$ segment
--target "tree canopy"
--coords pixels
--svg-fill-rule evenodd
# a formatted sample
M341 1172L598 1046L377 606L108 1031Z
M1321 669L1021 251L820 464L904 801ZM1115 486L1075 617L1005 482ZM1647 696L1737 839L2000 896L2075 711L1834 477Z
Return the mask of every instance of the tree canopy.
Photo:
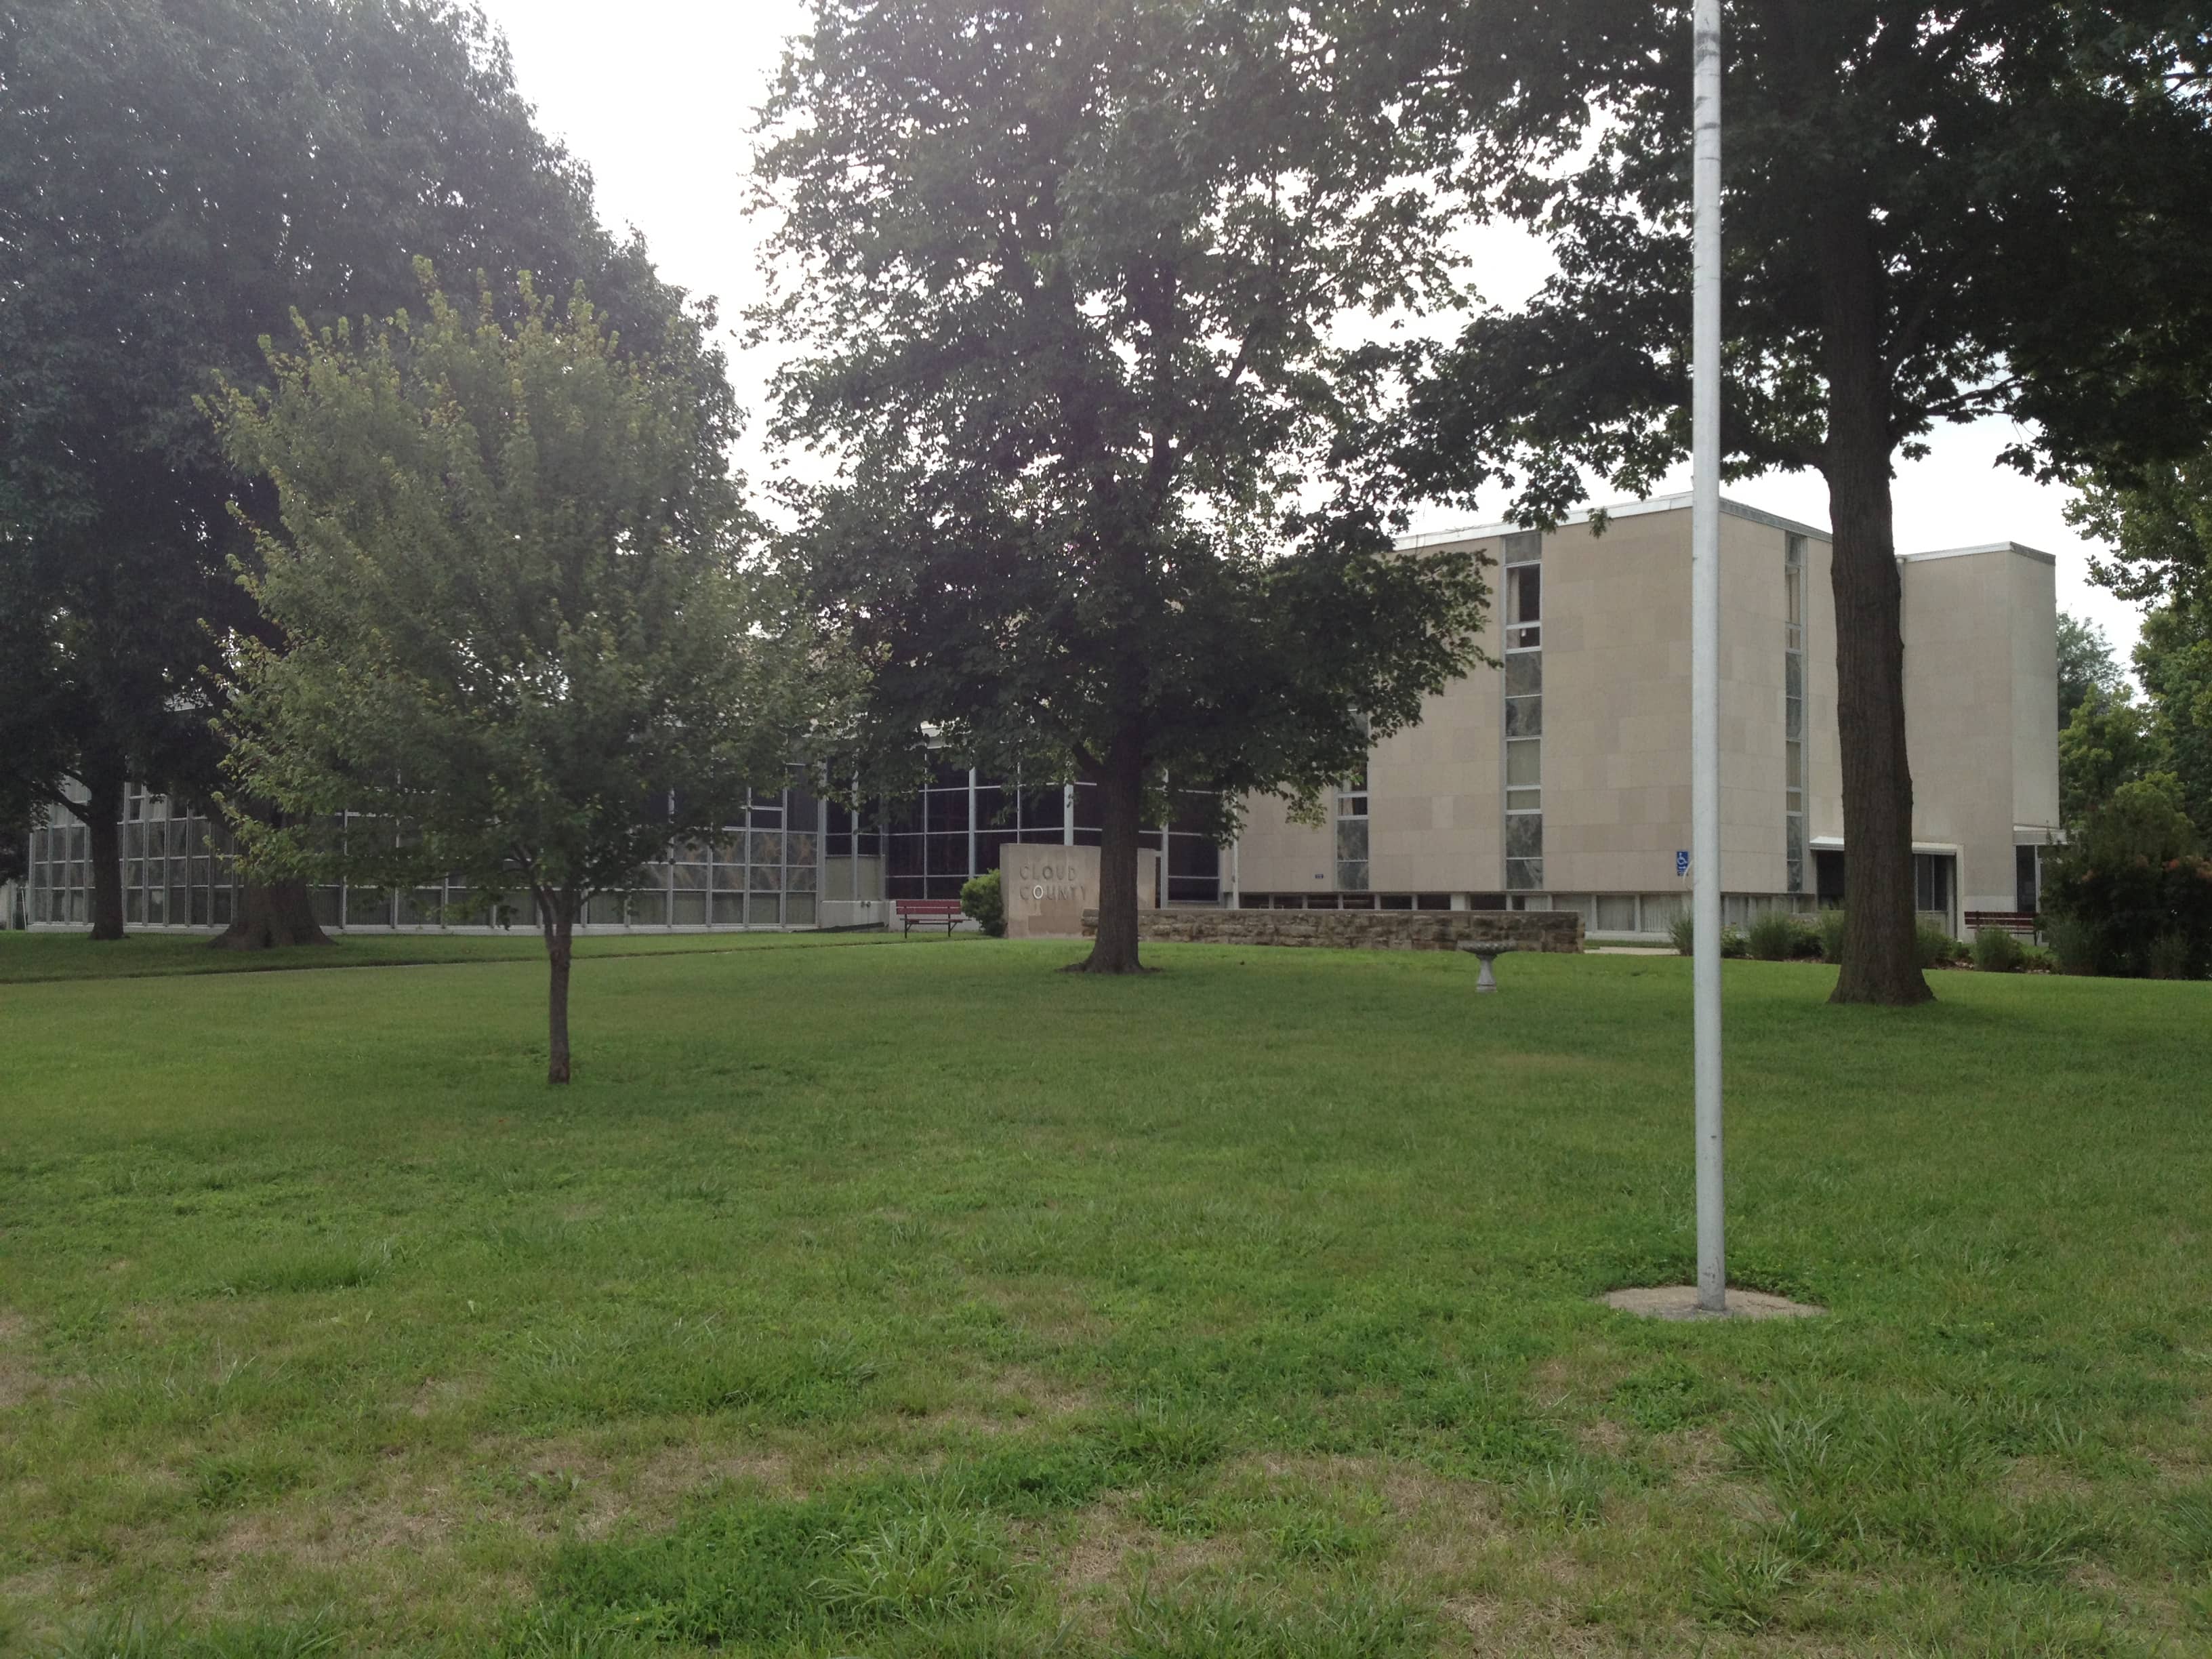
M2107 723L2134 719L2142 732L2136 773L2164 772L2172 775L2179 798L2200 830L2212 836L2212 445L2169 460L2133 463L2112 455L2081 478L2082 491L2069 514L2074 523L2105 544L2110 555L2093 561L2092 577L2102 585L2148 607L2133 665L2148 698L2143 708L2128 705L2107 712ZM2100 754L2112 744L2097 744L2084 752ZM2080 793L2094 788L2085 773Z
M2201 276L2212 214L2212 46L2199 9L2148 0L1958 7L1923 0L1742 0L1727 8L1724 177L1727 363L1723 436L1733 475L1812 468L1827 480L1833 532L1849 921L1838 1000L1911 1002L1929 994L1914 958L1910 783L1890 483L1894 458L1918 453L1936 424L2001 412L2030 422L2037 441L2013 459L2051 468L2104 449L2168 454L2212 415L2190 368L2212 360L2212 293ZM1417 400L1404 465L1416 486L1461 495L1503 482L1528 520L1552 521L1584 496L1588 475L1641 495L1685 453L1688 440L1690 7L1635 0L1561 0L1534 5L1452 3L1346 9L1344 27L1379 76L1390 58L1414 119L1461 137L1456 173L1479 211L1524 222L1548 237L1559 269L1528 307L1474 316Z
M1079 773L1099 782L1103 826L1097 971L1136 969L1135 851L1145 791L1160 781L1210 794L1225 813L1255 788L1310 801L1472 661L1486 588L1464 556L1395 554L1391 510L1354 441L1389 405L1389 353L1352 339L1349 320L1443 297L1448 276L1435 198L1410 180L1409 132L1346 74L1305 7L1242 0L1105 0L1078 6L978 4L978 0L818 0L764 114L771 134L757 173L789 283L757 320L799 349L778 384L777 436L826 453L836 476L791 493L803 523L796 544L813 604L848 639L870 678L856 744L886 763L934 736L957 750Z
M2058 682L2057 720L2062 731L2071 720L2075 710L2093 697L2110 698L2119 693L2124 677L2106 635L2093 623L2063 611L2057 615L2056 644Z
M2125 599L2148 603L2212 604L2212 443L2189 453L2142 464L2109 457L2106 465L2085 471L2079 480L2080 492L2067 511L2069 522L2107 547L2110 556L2092 561L2092 579ZM2212 375L2208 375L2207 401L2212 401Z
M566 1004L571 930L593 892L621 890L675 838L711 838L744 808L749 787L783 787L809 713L810 657L744 553L744 520L732 484L699 430L712 417L684 377L623 360L591 304L579 294L559 313L524 284L511 328L489 295L468 315L432 290L425 319L401 316L357 341L346 326L307 333L297 349L272 356L273 394L230 391L221 408L227 451L242 471L274 480L282 525L258 525L258 568L242 581L276 637L240 636L228 732L233 776L286 816L283 828L233 813L251 860L288 874L342 873L392 886L459 878L485 908L522 894L532 901L553 969L550 1079L568 1079Z
M246 385L264 373L260 338L287 334L294 309L316 321L392 312L416 295L415 256L465 279L483 270L501 294L526 269L559 291L580 279L638 346L684 358L706 411L698 441L718 449L733 417L710 319L656 277L640 243L615 241L593 218L589 173L536 130L501 46L474 9L429 0L13 0L0 27L0 602L43 630L32 695L0 707L0 762L51 799L67 774L92 788L96 933L121 933L112 806L125 776L202 793L216 782L208 629L252 623L225 565L240 544L227 506L242 488L195 404L223 376Z

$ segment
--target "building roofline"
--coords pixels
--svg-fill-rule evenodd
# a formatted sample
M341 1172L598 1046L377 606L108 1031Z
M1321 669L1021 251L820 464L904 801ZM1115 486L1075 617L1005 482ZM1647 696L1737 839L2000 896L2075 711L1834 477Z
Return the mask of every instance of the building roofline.
M1587 524L1601 511L1609 520L1688 510L1692 501L1692 495L1683 493L1595 507L1580 507L1560 520L1559 530ZM1396 545L1404 551L1459 542L1493 538L1521 531L1524 527L1506 520L1419 532L1400 538ZM1899 555L1900 562L1914 562L2008 552L2056 567L2056 556L2010 540ZM1832 532L1723 497L1723 514L1832 543Z
M1608 520L1687 510L1693 501L1691 494L1682 493L1598 507L1578 508L1561 520L1559 529L1587 524L1601 512ZM1525 527L1508 521L1465 526L1401 537L1397 544L1402 551L1443 545L1451 543L1490 538L1522 531ZM1781 516L1723 497L1722 507L1723 514L1826 541L1832 539L1830 531Z
M1918 562L1996 553L2011 553L2055 567L2058 562L2054 555L2015 542L2002 541L1970 546L1923 551L1899 556L1901 562Z

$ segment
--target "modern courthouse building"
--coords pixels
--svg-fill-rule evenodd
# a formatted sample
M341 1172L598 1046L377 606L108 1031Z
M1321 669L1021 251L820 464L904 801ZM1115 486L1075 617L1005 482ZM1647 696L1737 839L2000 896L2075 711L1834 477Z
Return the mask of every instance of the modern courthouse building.
M1601 535L1583 515L1548 534L1494 527L1423 535L1409 547L1462 546L1490 557L1497 597L1485 645L1495 659L1431 701L1419 724L1376 745L1365 776L1344 781L1322 826L1291 823L1279 801L1254 799L1240 840L1224 848L1174 823L1151 831L1165 904L1315 908L1577 909L1593 935L1660 936L1686 902L1690 813L1690 512L1685 495L1610 508ZM2040 854L2057 833L2055 560L2001 543L1902 557L1905 678L1920 908L1959 931L1966 912L2035 909ZM762 799L715 843L676 847L634 892L596 900L591 924L625 928L832 927L883 923L896 898L954 898L970 875L997 868L1003 844L1096 846L1099 818L1090 785L1000 781L945 766L914 798L855 816L804 784ZM1735 921L1769 906L1808 909L1845 898L1829 536L1733 502L1723 514L1722 774L1726 910ZM178 803L134 791L123 824L126 919L134 927L219 928L232 916L230 848L219 827ZM62 813L33 836L27 912L33 927L81 926L88 917L86 826ZM468 896L447 887L398 892L332 886L316 895L325 925L350 929L439 927Z

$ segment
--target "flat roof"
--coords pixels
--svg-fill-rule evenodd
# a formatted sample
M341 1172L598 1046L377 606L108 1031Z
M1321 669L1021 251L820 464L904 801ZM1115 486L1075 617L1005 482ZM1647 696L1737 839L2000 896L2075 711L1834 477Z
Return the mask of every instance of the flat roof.
M1925 551L1899 556L1901 562L1917 562L1994 553L2009 552L2055 567L2058 561L2054 555L2014 542L2004 541L1955 548Z
M1578 508L1561 520L1559 529L1587 524L1600 512L1608 520L1688 510L1693 502L1692 494L1683 493L1602 506ZM1461 526L1418 533L1400 538L1398 546L1408 550L1461 541L1487 538L1520 532L1525 527L1509 521ZM1832 539L1829 530L1784 517L1723 497L1721 510L1727 515L1823 540Z
M1683 493L1606 506L1578 508L1560 521L1559 529L1586 524L1601 511L1608 520L1688 510L1692 503L1692 495ZM1524 527L1508 521L1460 526L1410 535L1399 539L1398 546L1407 550L1462 541L1491 538L1522 531ZM2003 541L1899 555L1903 561L1930 560L2008 551L2056 567L2056 556L2016 542ZM1723 514L1826 541L1833 541L1830 530L1795 520L1724 497L1721 506Z

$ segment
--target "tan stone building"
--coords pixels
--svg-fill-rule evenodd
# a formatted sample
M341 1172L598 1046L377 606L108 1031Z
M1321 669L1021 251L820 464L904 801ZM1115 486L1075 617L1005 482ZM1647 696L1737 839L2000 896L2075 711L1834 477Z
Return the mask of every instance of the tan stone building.
M1690 835L1690 498L1682 495L1608 509L1600 534L1584 515L1548 535L1490 526L1419 537L1408 545L1468 547L1492 559L1497 600L1485 645L1499 666L1480 669L1430 702L1420 724L1376 745L1366 776L1339 789L1325 827L1289 823L1280 802L1256 797L1224 877L1225 903L1308 907L1577 908L1593 934L1659 937L1687 902ZM2057 818L2054 559L2002 543L1902 558L1908 739L1915 789L1914 833L1921 908L1958 931L1968 912L2033 909L2040 848L2054 839ZM1736 922L1770 905L1806 909L1844 899L1834 624L1828 533L1729 502L1722 520L1722 781L1725 911Z

